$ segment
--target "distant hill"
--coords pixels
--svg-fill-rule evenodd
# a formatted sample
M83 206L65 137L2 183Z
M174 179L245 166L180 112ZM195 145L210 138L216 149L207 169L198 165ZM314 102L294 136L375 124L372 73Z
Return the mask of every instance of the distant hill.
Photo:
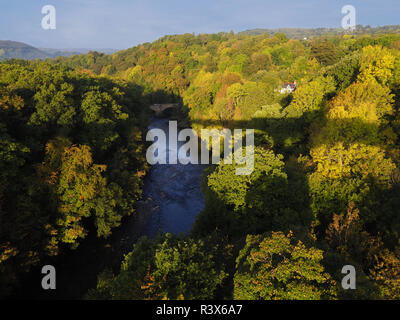
M118 51L119 50L108 48L99 48L95 49L85 48L81 48L61 49L41 48L38 49L40 50L47 53L54 57L61 56L66 56L68 57L73 55L86 54L91 51L96 51L100 53L111 54Z
M68 57L73 55L86 54L91 51L103 52L106 54L110 54L116 52L117 50L108 48L100 49L90 49L86 48L76 49L62 49L40 48L36 48L32 46L25 43L13 41L5 40L0 40L0 61L15 58L28 60L39 59L54 58L58 56L66 56Z
M0 60L15 58L31 60L32 59L40 59L51 58L52 56L47 53L40 50L34 47L24 43L6 40L0 40Z
M259 28L255 29L245 30L239 34L254 35L268 34L273 35L277 33L281 33L285 34L289 38L298 39L309 38L326 35L327 36L331 35L350 34L360 35L364 34L368 34L375 35L373 34L396 33L400 33L400 25L395 25L374 27L358 25L355 31L347 31L341 28L316 28L312 29L300 28L288 28L266 29Z
M50 56L51 57L64 56L68 57L74 55L85 54L86 52L79 51L75 49L59 49L43 48L39 48L40 51L44 52Z

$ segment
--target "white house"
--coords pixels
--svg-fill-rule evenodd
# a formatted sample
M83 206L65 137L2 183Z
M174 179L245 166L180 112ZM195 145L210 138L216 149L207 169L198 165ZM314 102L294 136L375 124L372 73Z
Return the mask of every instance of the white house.
M281 94L291 93L295 91L297 86L297 84L295 80L294 83L286 82L284 84L280 91Z

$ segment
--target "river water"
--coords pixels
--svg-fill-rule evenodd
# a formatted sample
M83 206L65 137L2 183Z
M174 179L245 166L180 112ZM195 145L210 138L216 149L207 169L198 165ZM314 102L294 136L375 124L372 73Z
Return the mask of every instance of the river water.
M134 244L142 235L153 239L159 231L177 234L184 234L189 232L196 217L204 207L204 199L200 190L201 178L206 165L182 164L178 162L177 164L157 164L153 165L144 180L143 196L141 201L137 201L136 212L133 216L124 218L121 226L113 231L112 236L107 239L98 239L95 230L91 231L87 237L76 250L65 250L62 256L54 258L50 257L44 260L42 265L50 264L56 268L57 280L57 290L43 290L41 286L42 274L40 265L27 274L22 287L18 289L12 297L18 299L81 299L88 289L96 287L97 275L106 268L110 268L118 272L124 255L132 250ZM170 151L178 156L178 150L186 142L177 142L176 146L169 143L168 135L169 120L165 118L155 118L150 122L149 129L157 128L163 130L166 136L166 145L158 151L167 155Z
M148 176L145 178L144 193L143 195L144 201L150 202L153 210L143 232L150 237L154 237L158 231L176 233L174 234L185 233L189 231L197 215L204 208L204 199L200 189L200 184L201 178L205 165L187 164L185 165L180 163L180 158L178 154L179 148L186 142L169 143L169 119L154 119L150 124L149 129L157 128L163 130L167 139L165 148L161 148L157 151L162 154L166 154L167 164L155 164L151 169ZM172 152L178 158L177 164L170 164L168 155Z

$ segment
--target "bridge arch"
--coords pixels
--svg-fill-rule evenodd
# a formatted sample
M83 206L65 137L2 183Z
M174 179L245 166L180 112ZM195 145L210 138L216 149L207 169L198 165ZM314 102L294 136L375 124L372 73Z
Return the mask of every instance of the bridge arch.
M174 103L170 103L168 104L156 104L150 105L150 109L154 111L156 115L157 116L161 116L164 111L168 109L175 108L179 107L178 106L178 104Z

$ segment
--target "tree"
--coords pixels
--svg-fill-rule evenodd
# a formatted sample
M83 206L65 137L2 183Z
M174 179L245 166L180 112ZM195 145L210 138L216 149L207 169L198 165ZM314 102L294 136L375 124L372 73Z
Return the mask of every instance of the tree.
M206 193L206 207L198 217L193 229L194 233L203 235L207 231L216 229L231 237L241 236L245 233L257 233L278 228L285 230L294 225L302 225L302 221L306 221L304 208L298 204L304 199L287 197L290 193L287 175L284 171L282 157L260 147L255 147L254 164L254 171L249 175L236 175L237 164L226 164L220 163L214 171L208 175Z
M327 227L326 237L331 252L328 253L327 263L336 267L338 260L357 266L357 292L341 292L340 296L347 298L369 299L373 298L378 299L398 299L400 294L400 254L398 246L392 251L385 247L383 242L379 236L375 237L366 232L359 218L359 210L355 208L355 204L350 202L346 214L334 215L332 223Z
M373 265L370 271L370 279L376 282L378 285L380 295L385 299L394 300L400 299L400 248L396 247L393 252L384 247L381 242L380 245L374 252L371 256L373 260Z
M206 113L210 110L214 100L216 94L220 88L220 83L216 82L220 75L216 74L212 74L208 72L200 72L185 93L183 101L188 105L194 117L198 112Z
M213 298L215 290L226 276L225 272L216 270L213 253L202 240L182 240L170 234L165 234L152 241L142 238L134 247L133 251L125 256L119 276L114 277L106 272L99 279L97 290L89 292L89 297L99 297L99 295L114 299L170 299L174 300L181 299L209 299Z
M123 107L116 102L111 95L106 92L102 92L95 90L97 91L89 91L84 94L81 104L83 126L85 126L84 138L88 144L92 144L94 151L105 151L111 147L119 137L118 131L116 130L116 126L119 120L127 120L129 116L123 109Z
M297 57L293 63L290 67L290 78L292 79L296 79L298 82L301 78L302 79L306 81L310 80L315 77L316 77L320 66L317 60L315 59L308 59L306 55L302 55L298 57Z
M363 82L357 82L351 85L345 90L340 93L333 101L329 109L328 116L331 119L350 119L359 118L366 122L380 122L385 116L393 114L393 96L389 88L381 85L373 80Z
M53 203L58 212L58 216L55 220L54 235L50 242L54 244L58 241L60 241L77 246L77 239L85 237L86 231L82 224L82 219L95 214L97 230L99 236L108 236L112 227L118 226L122 217L117 214L118 203L122 196L120 188L115 184L111 184L107 185L106 179L101 174L106 170L106 166L93 164L92 155L88 146L76 146L71 144L67 139L59 138L49 142L46 146L46 150L47 156L44 163L39 169L39 173L43 178L51 191L52 195Z
M258 52L256 52L251 55L251 63L249 67L249 71L252 73L255 73L261 70L267 70L271 68L272 62L271 55Z
M324 268L321 263L323 258L323 251L312 247L308 248L300 241L297 242L291 232L286 236L281 232L273 232L267 235L247 236L245 247L240 252L236 262L236 272L234 278L234 299L267 300L315 300L331 298L335 297L334 283L328 273L324 272Z
M69 127L73 126L76 113L72 95L74 89L71 84L64 82L65 83L55 84L51 83L48 87L44 86L35 94L36 106L36 112L32 114L30 121L32 124L37 125L44 123L48 123L51 125L57 125Z
M360 71L359 80L364 81L375 80L384 85L387 83L392 75L392 71L394 67L395 58L388 49L377 46L367 46L362 49L360 64Z
M255 170L250 176L236 175L236 165L225 164L221 163L216 169L208 178L208 186L210 190L229 206L231 206L236 210L237 210L246 206L247 194L249 190L258 179L263 179L265 183L260 183L260 188L262 184L264 189L268 189L266 183L273 184L275 179L281 180L286 180L286 174L282 172L283 168L282 156L276 156L273 152L256 148L254 157L255 165Z
M379 146L371 146L363 144L354 143L347 147L343 143L339 142L331 146L323 145L313 148L310 152L314 162L317 164L317 171L327 178L338 179L344 177L359 177L363 179L372 178L377 182L384 183L388 183L392 173L396 167L390 158L388 159L384 151Z
M337 87L339 91L344 89L354 82L355 82L359 74L360 66L360 54L361 53L357 52L350 55L347 55L341 59L338 63L328 67L326 74L331 76L335 79Z
M317 59L319 63L326 66L327 65L331 65L338 61L339 54L337 50L337 49L332 42L328 41L317 41L319 42L314 42L311 48L311 57Z
M304 113L309 112L309 113L313 112L320 111L326 98L335 91L335 83L332 77L319 77L306 84L301 86L294 92L293 97L292 105L298 110Z

